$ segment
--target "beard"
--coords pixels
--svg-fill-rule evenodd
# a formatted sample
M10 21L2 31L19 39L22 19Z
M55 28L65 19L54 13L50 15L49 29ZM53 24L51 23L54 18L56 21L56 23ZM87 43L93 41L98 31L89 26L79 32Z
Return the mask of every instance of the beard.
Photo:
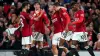
M49 11L49 15L52 15L54 12L53 11Z
M53 12L54 11L49 11L49 14L52 14Z
M75 13L78 9L77 8L73 8L73 10Z
M30 11L30 9L25 10L29 13Z

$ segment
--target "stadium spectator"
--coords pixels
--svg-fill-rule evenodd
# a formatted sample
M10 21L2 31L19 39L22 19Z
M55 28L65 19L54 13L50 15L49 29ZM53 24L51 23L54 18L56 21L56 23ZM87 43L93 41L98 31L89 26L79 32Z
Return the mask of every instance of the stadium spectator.
M0 47L2 45L3 35L3 33L5 30L4 22L2 21L0 21Z
M98 33L97 36L98 41L95 42L94 48L95 50L99 50L100 52L100 33Z
M0 16L3 16L4 15L3 11L3 7L1 5L0 8Z
M5 2L3 8L4 6L4 10L5 16L6 14L7 15L11 5ZM7 17L8 16L6 16L6 17Z
M11 34L8 45L8 48L12 50L18 50L22 48L21 46L21 42L17 40L15 35L13 34Z
M17 3L17 9L16 7L17 13L19 15L22 9L22 3L20 2Z

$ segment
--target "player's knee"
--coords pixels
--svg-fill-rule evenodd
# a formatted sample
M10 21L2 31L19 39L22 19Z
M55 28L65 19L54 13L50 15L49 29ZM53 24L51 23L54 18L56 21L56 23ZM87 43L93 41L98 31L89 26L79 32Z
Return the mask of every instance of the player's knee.
M70 51L66 48L63 49L65 53L66 53Z
M52 49L54 50L58 48L57 47L56 45L52 45Z
M35 44L35 41L33 39L32 44Z
M64 39L60 39L60 41L59 46L63 46L65 41Z
M68 42L64 42L64 47L69 48L69 43Z

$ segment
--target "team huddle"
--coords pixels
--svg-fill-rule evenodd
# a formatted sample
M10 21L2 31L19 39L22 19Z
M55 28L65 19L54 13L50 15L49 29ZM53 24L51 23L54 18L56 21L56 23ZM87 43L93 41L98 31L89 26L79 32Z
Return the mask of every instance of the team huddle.
M39 2L35 2L34 5L35 10L34 10L29 13L26 11L30 9L30 4L28 2L24 2L22 6L22 12L20 14L21 25L22 29L21 28L22 34L22 41L23 49L30 50L30 48L34 48L40 50L42 56L44 56L43 47L43 36L44 34L50 37L51 36L52 36L51 41L52 39L52 46L51 51L52 49L53 56L61 56L62 52L65 52L66 56L74 56L72 55L81 56L78 54L77 47L78 42L80 42L85 45L81 48L85 48L89 52L91 56L95 56L93 52L92 47L91 49L87 42L88 40L86 29L85 23L84 10L81 9L79 4L74 2L71 6L72 6L72 11L74 11L73 19L71 19L68 13L66 8L61 6L60 6L58 2L49 4L48 6L49 8L48 7L50 18L51 16L51 22L53 23L50 23L50 20L49 20L47 15L45 11L46 10L41 9L41 6ZM66 42L70 42L68 41L72 40L72 42L70 46L70 51L68 47L64 46L65 41ZM36 48L36 44L38 45Z

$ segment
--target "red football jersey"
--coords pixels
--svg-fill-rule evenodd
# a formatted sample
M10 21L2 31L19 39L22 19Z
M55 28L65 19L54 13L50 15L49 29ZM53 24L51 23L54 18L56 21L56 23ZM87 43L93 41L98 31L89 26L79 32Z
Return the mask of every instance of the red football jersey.
M33 35L32 34L32 30L30 24L30 19L29 14L25 12L21 12L20 14L21 22L23 26L22 27L22 37L25 37Z
M71 23L75 25L75 32L85 32L86 30L85 22L84 11L80 10L76 12L75 11L74 18L74 22Z
M9 5L4 5L4 13L7 14L11 6Z
M60 9L59 13L63 24L63 28L65 29L67 24L71 23L70 22L70 18L68 14L66 9L64 8L60 8Z
M54 34L60 32L64 31L63 30L63 27L61 19L59 15L59 12L55 12L51 17L54 28Z
M36 32L39 32L43 34L45 34L45 25L49 25L50 23L50 22L44 10L41 10L37 15L35 11L33 11L31 12L32 16L31 21L31 26L33 23L34 27L34 31ZM35 18L39 17L38 19L40 19L38 21L34 20Z
M71 31L75 31L74 27L71 25L69 27L68 25L68 30Z

